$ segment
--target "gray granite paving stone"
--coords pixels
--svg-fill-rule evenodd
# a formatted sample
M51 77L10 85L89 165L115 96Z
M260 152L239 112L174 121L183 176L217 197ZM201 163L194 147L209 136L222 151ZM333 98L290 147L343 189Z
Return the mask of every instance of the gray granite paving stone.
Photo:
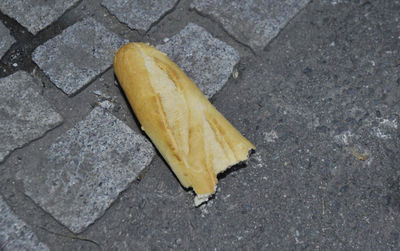
M240 59L239 54L236 50L227 44L215 38L203 28L190 22L181 32L170 39L166 39L167 42L156 47L167 54L174 62L178 64L199 87L209 99L211 97L222 88L232 73L234 67Z
M0 43L0 58L2 58L2 57L15 41L15 40L10 34L9 30L5 27L3 23L0 22L0 38L1 36Z
M224 28L228 32L241 42L248 45L254 50L258 51L263 49L279 32L287 23L292 18L310 1L308 0L250 0L246 1L234 0L194 0L191 7L203 14L210 16L222 24Z
M56 86L60 88L65 93L69 95L74 94L86 85L98 75L110 67L113 61L113 57L116 50L126 42L115 34L111 32L92 18L88 18L69 27L59 35L35 49L33 56L34 62L40 67Z
M128 25L131 29L142 30L146 31L150 28L152 24L159 20L162 16L174 7L178 0L133 0L128 1L124 0L103 0L102 5L106 7L111 13L117 17L119 21Z
M0 79L0 156L1 163L9 153L15 149L20 147L44 135L49 130L59 125L62 121L62 116L52 109L50 105L39 93L39 88L32 76L25 72L19 71L7 77Z
M10 250L10 251L29 250L50 250L44 243L40 242L29 226L15 215L0 195L0 249L5 251Z
M96 107L86 118L58 138L45 152L45 157L37 163L25 167L25 169L17 174L18 178L23 180L26 194L51 215L74 232L80 232L102 215L119 194L126 188L151 161L154 155L154 151L150 142L141 135L135 133L124 123L100 107Z
M67 10L80 0L50 0L52 1L44 0L0 0L0 10L5 14L16 20L23 26L29 30L34 35L55 21Z

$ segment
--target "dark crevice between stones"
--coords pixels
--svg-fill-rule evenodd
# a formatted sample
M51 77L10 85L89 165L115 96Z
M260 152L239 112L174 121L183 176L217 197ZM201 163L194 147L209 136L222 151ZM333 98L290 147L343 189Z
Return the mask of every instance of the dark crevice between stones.
M178 0L174 6L169 10L162 15L159 19L151 24L149 28L145 31L144 35L146 35L150 32L152 28L158 24L167 16L176 10L177 6L180 4L181 0Z
M283 30L292 23L292 20L295 20L297 16L301 15L303 12L314 0L310 0L305 6L299 9L298 10L285 24L284 26L280 28L277 34L269 40L267 44L264 46L263 51L266 51L269 45L273 43L280 35Z
M23 70L28 72L32 72L36 65L31 58L33 51L48 40L58 35L65 29L74 23L80 20L68 21L64 17L82 1L78 1L76 4L63 13L64 14L51 24L39 32L35 35L32 34L24 27L15 20L0 12L0 20L9 30L11 35L15 38L16 42L11 47L4 55L1 59L0 66L0 78L10 75L19 70Z
M62 118L62 120L57 124L53 127L44 132L42 135L27 142L11 150L10 151L4 158L2 161L0 159L0 164L1 164L5 163L10 156L12 154L16 151L22 149L27 146L35 142L40 140L46 136L47 134L61 126L64 122L64 118Z
M59 237L82 241L91 243L95 245L100 249L98 250L102 250L102 249L101 245L97 242L93 240L83 237L78 236L81 235L84 231L79 232L81 233L73 233L70 229L60 222L51 214L45 210L40 206L29 196L23 191L19 189L16 190L26 199L31 202L30 203L36 212L36 210L37 210L45 215L53 222L50 224L55 226L53 227L62 228L59 230L67 233L56 232L56 230L49 230L48 228L34 224L29 224L32 226L41 230Z
M64 234L53 231L46 228L42 226L34 225L34 227L38 228L48 233L61 237L75 240L87 242L94 244L98 249L102 251L103 249L101 245L97 242L93 240L87 238L81 237L77 235L73 234Z
M130 28L128 24L125 22L120 21L110 10L101 3L100 4L100 5L103 10L107 15L109 19L113 20L113 21L122 25L128 31L130 31L127 33L134 32L136 37L138 37L139 38L135 39L135 42L147 42L146 38L147 39L150 39L147 37L147 34L144 34L144 31L137 30ZM110 31L114 32L116 34L122 38L129 40L130 43L131 41L131 40L126 38L126 36L127 32L122 32L122 33L109 28L102 24L104 26Z
M16 41L12 45L9 49L3 56L0 63L0 78L10 75L18 70L22 70L29 71L33 69L29 51L32 49L26 49L31 47L30 43L31 43L34 37L27 29L22 26L15 20L0 12L0 20L7 28ZM18 64L14 67L13 64Z
M221 29L223 33L241 46L246 48L248 50L255 56L257 56L257 54L255 50L245 43L239 40L233 35L224 28L223 25L210 15L203 13L194 8L190 8L190 10L194 11L194 13L198 14L200 17L208 19L213 22L217 24L220 29Z

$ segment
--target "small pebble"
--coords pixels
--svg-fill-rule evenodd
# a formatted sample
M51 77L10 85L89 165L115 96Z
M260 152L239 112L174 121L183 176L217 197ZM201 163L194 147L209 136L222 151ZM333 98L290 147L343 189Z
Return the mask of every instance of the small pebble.
M234 69L233 73L232 74L233 78L236 79L239 77L239 73L237 69Z

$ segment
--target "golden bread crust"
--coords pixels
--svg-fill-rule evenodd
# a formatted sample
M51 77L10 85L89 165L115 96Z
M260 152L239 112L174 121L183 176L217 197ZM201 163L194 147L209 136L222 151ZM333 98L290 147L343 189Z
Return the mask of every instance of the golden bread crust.
M163 53L153 47L143 43L129 43L119 49L114 58L114 71L136 116L141 124L143 129L153 142L184 187L192 187L196 194L203 197L215 193L217 181L216 175L224 171L231 166L247 159L250 150L256 147L245 138L220 114L199 89L182 70Z

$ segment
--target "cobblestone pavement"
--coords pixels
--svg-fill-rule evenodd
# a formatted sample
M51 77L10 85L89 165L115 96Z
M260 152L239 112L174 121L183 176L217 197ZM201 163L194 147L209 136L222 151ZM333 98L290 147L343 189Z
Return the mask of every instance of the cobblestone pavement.
M0 250L189 250L346 249L379 250L400 249L400 1L336 0L256 0L248 1L180 0L145 1L95 0L15 1L2 0L0 7ZM193 203L193 192L183 188L139 126L114 76L112 62L114 51L128 41L149 42L169 55L199 86L211 101L257 148L246 165L237 166L221 176L216 195L210 202L195 209Z

